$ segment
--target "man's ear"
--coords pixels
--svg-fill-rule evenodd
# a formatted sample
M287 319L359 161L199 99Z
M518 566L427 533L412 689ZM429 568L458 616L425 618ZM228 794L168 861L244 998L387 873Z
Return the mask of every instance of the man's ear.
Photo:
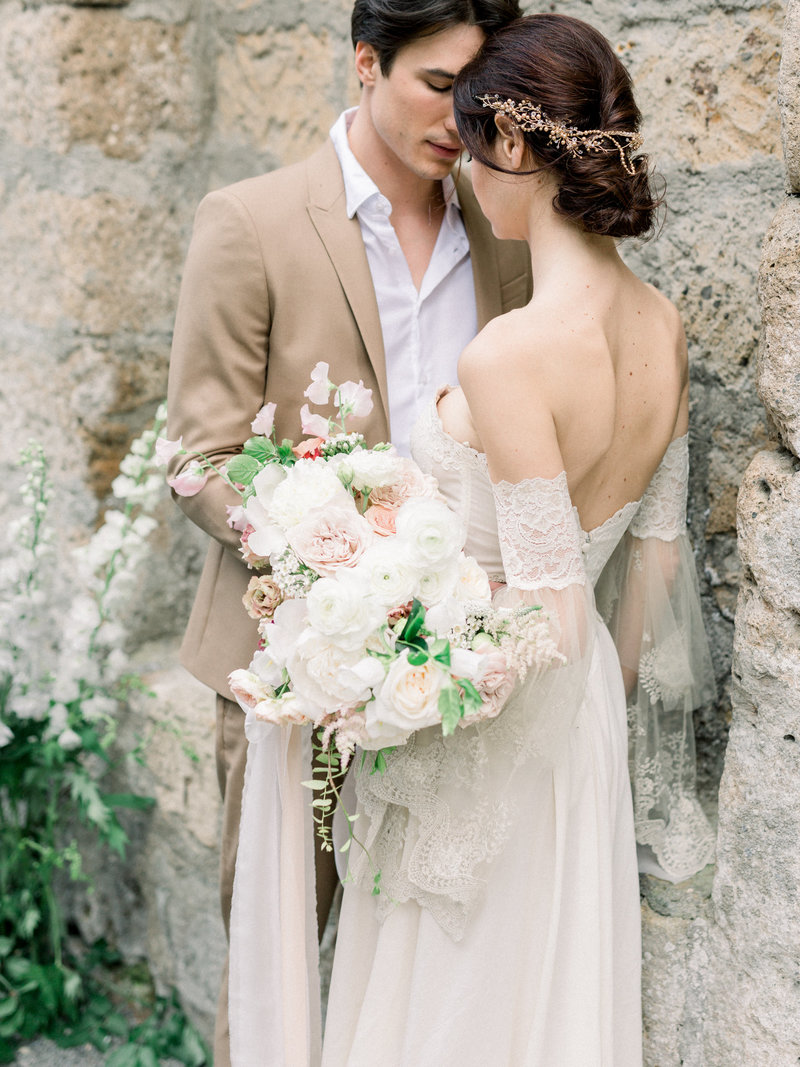
M355 48L355 70L362 86L373 87L380 71L380 64L378 54L373 45L363 41L357 41Z
M527 149L523 133L515 123L506 115L498 114L495 117L495 122L499 135L497 139L497 145L502 162L507 169L519 171L524 163Z

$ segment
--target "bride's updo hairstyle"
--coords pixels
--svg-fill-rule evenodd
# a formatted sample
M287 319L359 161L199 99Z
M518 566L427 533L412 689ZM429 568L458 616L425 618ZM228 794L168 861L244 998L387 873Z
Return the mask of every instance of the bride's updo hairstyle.
M556 177L559 189L552 203L556 212L574 222L588 233L616 237L642 237L654 228L656 211L662 202L653 189L646 155L634 155L641 142L638 132L641 116L634 100L630 76L603 35L582 20L556 14L540 14L520 18L487 38L477 56L461 70L454 82L455 117L460 137L471 157L493 170L510 173L496 163L492 148L498 134L495 117L503 113L522 131L536 167L527 174L546 168Z

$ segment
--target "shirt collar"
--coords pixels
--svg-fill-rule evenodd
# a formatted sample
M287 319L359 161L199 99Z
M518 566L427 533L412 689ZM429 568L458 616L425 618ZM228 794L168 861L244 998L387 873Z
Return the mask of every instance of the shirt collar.
M352 218L371 201L370 206L375 206L382 200L389 203L358 161L350 147L347 133L358 108L354 107L343 111L330 130L330 136L342 169L346 198L346 209L348 218ZM442 185L446 204L445 219L451 228L457 227L460 217L460 205L456 186L452 176L448 174L443 180Z

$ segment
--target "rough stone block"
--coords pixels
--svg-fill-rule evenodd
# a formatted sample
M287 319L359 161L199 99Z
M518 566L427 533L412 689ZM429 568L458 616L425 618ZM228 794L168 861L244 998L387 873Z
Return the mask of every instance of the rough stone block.
M641 24L615 46L634 77L638 102L645 119L645 150L664 160L686 163L699 170L727 162L738 162L755 152L775 155L779 141L779 120L774 99L779 64L782 5L772 0L749 11L738 11L733 18L727 9L717 9L682 22L680 32L669 34L659 23Z
M215 133L222 141L247 142L257 150L268 153L282 165L302 159L323 142L339 111L328 100L331 85L336 78L336 52L330 35L325 29L316 35L303 23L290 30L270 29L265 32L238 35L234 47L221 51L217 74L217 108Z
M27 177L0 207L0 301L8 317L46 328L75 329L82 333L107 334L116 331L170 330L173 319L184 240L166 205L143 203L107 192L97 192L85 197L70 197L49 189L37 189Z
M758 292L762 316L762 330L757 363L758 391L763 403L774 423L783 444L796 455L800 455L800 198L789 197L780 207L765 237L758 282Z
M13 2L0 21L0 110L7 135L21 145L39 145L62 154L75 144L96 144L107 157L135 160L142 156L156 131L164 131L192 144L198 135L203 97L187 39L188 27L167 25L151 20L133 21L112 10L58 6L28 10Z
M740 556L758 588L759 595L775 608L800 612L800 462L790 453L778 449L760 452L751 463L745 474L739 494L737 518Z
M800 193L800 0L788 0L784 25L779 83L779 101L782 124L782 138L787 174L790 190L795 193Z

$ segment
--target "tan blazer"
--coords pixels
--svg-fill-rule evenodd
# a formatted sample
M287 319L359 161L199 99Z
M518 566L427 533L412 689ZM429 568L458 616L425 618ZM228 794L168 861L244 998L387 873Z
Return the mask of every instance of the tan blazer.
M185 268L175 324L168 388L169 436L217 461L232 456L251 435L250 423L264 402L275 401L277 437L301 438L299 412L312 367L321 359L330 363L332 381L361 380L373 390L374 410L357 425L371 443L390 438L385 358L378 310L358 220L347 218L342 172L330 140L308 160L210 193L199 206ZM238 553L238 534L226 527L225 503L237 503L236 495L214 476L197 496L177 499L186 514L212 538L181 652L181 661L201 681L228 697L227 675L234 669L247 666L257 642L256 626L244 610L241 599L251 575ZM471 250L479 327L497 315L527 302L531 294L529 258L524 243L496 241L478 206L467 177L458 180L458 193ZM188 460L181 456L171 466L172 475Z

